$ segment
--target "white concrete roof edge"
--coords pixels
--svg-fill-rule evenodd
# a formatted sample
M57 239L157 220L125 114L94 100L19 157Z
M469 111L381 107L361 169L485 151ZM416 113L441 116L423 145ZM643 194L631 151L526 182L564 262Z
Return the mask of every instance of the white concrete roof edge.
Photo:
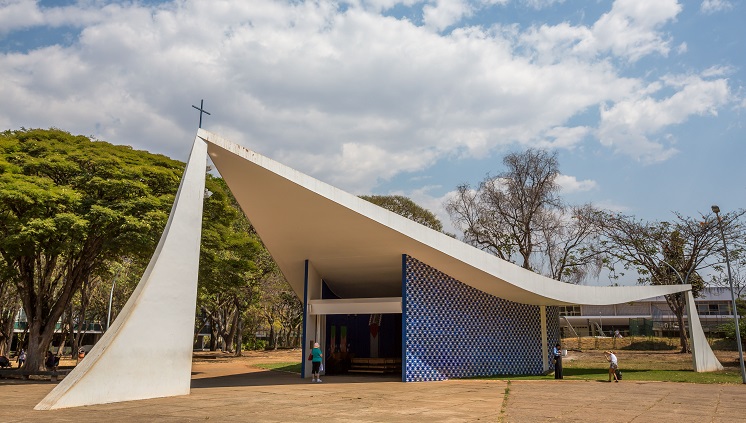
M454 259L478 271L484 277L506 284L530 294L527 303L538 305L585 304L594 305L616 304L646 299L658 296L691 290L691 285L635 286L602 287L569 284L552 279L528 270L439 232L426 227L287 166L201 128L198 132L198 137L230 152L332 202L339 204L353 212L379 223L390 230L395 231L449 258ZM480 283L477 288L493 295L504 298L500 284L490 284ZM458 279L458 272L450 273L448 269L438 268L442 271L468 285L475 286L473 280ZM417 259L421 259L415 255L410 254Z

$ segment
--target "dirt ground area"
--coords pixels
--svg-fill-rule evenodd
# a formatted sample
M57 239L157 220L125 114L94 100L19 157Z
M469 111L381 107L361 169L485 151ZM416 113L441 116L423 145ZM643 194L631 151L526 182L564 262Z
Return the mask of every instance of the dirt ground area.
M191 395L143 400L48 411L34 411L33 407L56 385L47 381L0 380L0 422L26 422L33 421L56 422L202 422L206 421L299 422L314 420L329 422L385 422L398 421L432 423L441 422L549 422L560 421L583 422L746 422L746 385L625 381L615 384L596 381L550 380L505 381L501 380L452 380L440 382L402 383L399 376L327 376L321 384L301 379L298 374L260 369L256 363L296 363L302 359L301 349L273 351L248 352L241 358L218 352L199 352L193 357ZM679 367L686 359L671 353L637 353L626 356L620 353L627 361L656 359ZM599 351L575 354L577 362L597 360Z
M300 362L302 358L302 349L277 349L279 350L243 351L241 357L235 357L233 353L224 353L220 351L209 351L195 352L193 356L193 363L210 363L214 362L229 363L234 363L248 365L267 363Z

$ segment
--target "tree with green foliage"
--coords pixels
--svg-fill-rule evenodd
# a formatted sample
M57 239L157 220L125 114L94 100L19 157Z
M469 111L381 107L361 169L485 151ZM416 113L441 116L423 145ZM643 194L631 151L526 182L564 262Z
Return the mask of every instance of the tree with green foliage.
M746 347L746 300L740 299L735 301L739 318L739 322L740 336L744 347ZM736 341L736 331L735 318L729 322L722 325L718 328L724 335L726 339Z
M266 270L261 265L259 258L264 248L223 179L207 175L206 188L209 195L204 205L198 293L198 307L209 320L213 334L211 338L211 350L216 348L215 342L219 336L224 340L223 348L227 351L236 351L237 355L241 354L243 320L245 312L257 298L256 292L258 281Z
M359 196L363 199L395 213L421 224L442 233L443 229L442 224L432 212L420 206L410 199L406 197L398 195L383 196L381 195L374 195L370 196Z
M11 282L15 286L29 321L27 368L42 369L44 356L51 341L57 323L77 291L108 261L124 256L151 255L166 221L184 167L183 163L162 156L73 135L60 130L24 129L0 133L0 277Z

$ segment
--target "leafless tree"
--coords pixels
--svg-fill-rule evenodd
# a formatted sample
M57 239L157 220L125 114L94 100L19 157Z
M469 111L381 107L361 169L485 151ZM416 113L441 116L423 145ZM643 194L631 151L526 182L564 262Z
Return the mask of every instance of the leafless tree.
M465 241L508 261L515 262L526 269L538 272L558 280L575 283L582 281L587 275L600 269L598 249L588 247L595 239L597 233L590 224L590 220L582 217L595 211L591 205L572 207L564 206L559 195L560 186L555 182L559 172L557 154L543 150L529 149L523 152L509 154L503 160L506 170L495 177L488 176L475 190L468 185L459 185L455 196L446 202L445 207L455 226L463 231Z

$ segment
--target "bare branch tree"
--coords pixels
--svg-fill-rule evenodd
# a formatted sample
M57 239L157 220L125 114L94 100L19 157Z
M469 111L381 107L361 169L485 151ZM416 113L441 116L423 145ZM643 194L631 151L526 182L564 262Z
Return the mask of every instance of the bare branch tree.
M699 272L717 264L720 259L717 253L722 246L719 232L714 217L708 214L695 218L689 218L675 212L676 221L672 222L648 222L628 216L606 212L600 212L595 215L595 222L605 239L602 243L609 268L614 272L619 264L625 269L634 269L639 276L637 282L642 284L665 285L680 284L679 274L686 283L692 284L693 293L696 297L704 284ZM685 307L685 298L683 294L666 295L667 303L679 322L682 353L689 350L683 318ZM739 211L722 216L727 239L733 240L741 230L739 219L745 212Z
M582 217L595 211L591 205L568 207L563 204L559 196L559 185L555 182L559 172L557 154L541 150L530 149L523 152L510 154L503 159L506 169L496 177L487 177L476 190L464 184L457 188L456 195L444 204L455 226L463 231L465 241L502 259L516 263L527 269L538 272L555 279L578 284L590 274L598 274L601 268L599 249L590 247L597 237L597 232L592 225L592 220Z

